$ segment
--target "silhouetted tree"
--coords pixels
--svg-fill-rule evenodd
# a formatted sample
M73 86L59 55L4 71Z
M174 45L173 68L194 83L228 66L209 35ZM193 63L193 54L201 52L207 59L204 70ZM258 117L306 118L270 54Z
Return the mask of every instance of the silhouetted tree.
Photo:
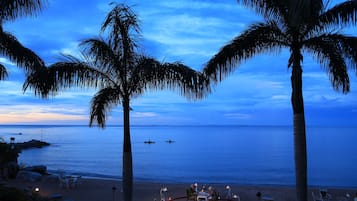
M99 126L104 128L108 114L114 106L121 105L123 110L124 133L123 156L123 181L124 201L132 201L133 176L132 161L132 154L130 132L130 101L151 90L159 90L166 89L179 90L180 93L190 99L200 98L209 91L209 84L207 79L200 73L180 63L161 63L152 58L137 53L137 45L134 38L140 34L140 31L137 16L126 4L110 4L115 7L110 11L101 27L101 32L109 34L106 39L101 37L84 40L81 44L84 61L69 55L66 56L67 60L53 64L48 68L48 72L40 74L38 73L32 75L26 82L24 88L30 87L34 89L36 94L45 98L50 94L55 95L58 91L72 86L87 87L94 87L100 89L91 100L90 127L96 122Z
M238 2L253 9L264 17L265 21L253 24L240 35L236 37L221 49L206 65L204 72L216 82L221 80L236 69L240 63L260 53L270 52L286 48L290 49L290 57L288 61L288 67L292 69L291 82L292 90L291 101L293 110L295 163L296 179L297 201L307 201L307 167L306 136L304 106L302 88L302 71L303 52L312 54L328 73L332 85L335 90L340 90L344 93L348 93L350 86L348 71L348 67L356 71L357 53L357 37L344 35L339 30L348 24L357 24L357 0L346 1L330 8L325 5L322 0L238 0Z
M18 17L35 15L42 9L43 5L43 1L37 0L1 0L0 3L0 55L7 57L11 61L17 64L17 66L24 69L26 73L30 73L37 69L44 67L44 62L31 50L25 47L19 42L15 36L10 33L3 30L3 25L5 22L12 21L16 20ZM7 77L7 71L4 65L0 63L0 80L1 80Z

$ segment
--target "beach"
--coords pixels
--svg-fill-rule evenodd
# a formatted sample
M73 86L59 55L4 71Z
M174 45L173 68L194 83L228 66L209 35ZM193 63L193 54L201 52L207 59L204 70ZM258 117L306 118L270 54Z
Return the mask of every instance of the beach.
M122 201L122 194L121 181L119 180L92 178L82 178L80 184L73 188L66 188L60 187L58 182L53 181L49 181L44 178L40 181L36 182L26 182L19 180L11 180L3 182L3 185L15 187L22 190L39 188L39 194L42 196L56 196L60 194L61 198L57 200L77 201ZM186 190L191 185L188 183L171 183L149 182L136 181L134 185L133 201L149 201L160 200L160 189L165 187L169 190L166 193L166 200L170 197L176 200L186 200ZM290 186L262 185L230 185L233 193L239 195L241 201L258 201L263 199L256 197L257 192L262 192L262 197L271 198L275 201L291 201L296 200L294 187ZM344 188L322 187L328 190L328 192L332 197L332 201L344 201L353 200L353 197L357 191L357 188ZM225 184L202 184L198 183L199 188L203 185L215 187L214 188L219 192L223 193L225 189ZM312 191L318 194L320 187L310 187L308 195L308 200L312 200ZM348 200L346 196L347 193L351 196Z

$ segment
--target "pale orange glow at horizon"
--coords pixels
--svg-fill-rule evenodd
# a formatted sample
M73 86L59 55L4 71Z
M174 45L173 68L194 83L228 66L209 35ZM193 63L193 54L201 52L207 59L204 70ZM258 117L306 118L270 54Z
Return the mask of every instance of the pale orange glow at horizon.
M6 114L0 114L0 122L1 124L20 123L29 123L55 121L73 121L84 120L88 120L88 116L80 115L69 115L65 114L49 113L25 113L27 114L21 113L10 113Z

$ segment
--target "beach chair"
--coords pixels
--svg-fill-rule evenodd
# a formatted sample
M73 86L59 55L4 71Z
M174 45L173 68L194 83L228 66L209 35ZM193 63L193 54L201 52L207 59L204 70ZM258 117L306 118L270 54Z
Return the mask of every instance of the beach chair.
M76 188L81 182L81 176L75 176L71 178L70 187L72 188Z
M69 180L68 179L61 176L58 176L59 181L59 185L61 188L65 188L69 189L70 185Z
M203 195L198 195L197 197L197 201L208 201L208 197Z

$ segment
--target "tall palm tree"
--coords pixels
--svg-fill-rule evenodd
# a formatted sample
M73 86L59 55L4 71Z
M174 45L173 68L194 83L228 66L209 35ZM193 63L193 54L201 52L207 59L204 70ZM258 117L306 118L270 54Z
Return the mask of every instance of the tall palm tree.
M288 67L292 69L291 80L292 91L291 100L293 112L294 136L294 146L297 201L307 201L307 167L306 136L304 106L302 88L302 71L303 53L308 53L312 54L328 73L332 85L335 90L340 90L344 93L348 93L350 85L348 73L348 67L357 71L357 37L344 35L339 32L345 25L357 23L357 0L346 1L330 8L321 0L236 0L240 3L255 10L259 14L263 16L265 20L262 22L253 24L227 44L221 48L218 53L214 55L204 68L204 72L216 82L220 81L225 77L236 69L240 63L260 53L270 52L284 48L290 49L290 57L288 61Z
M108 14L101 28L101 33L107 33L107 39L101 37L84 40L80 45L84 61L69 55L66 56L67 60L53 64L49 67L47 73L35 73L27 79L24 88L30 87L35 90L35 94L46 98L50 94L54 95L60 90L71 86L90 87L98 88L99 90L91 100L90 117L90 127L96 122L99 126L104 128L108 114L113 107L121 104L123 111L124 132L123 149L123 181L124 201L132 200L133 175L132 164L132 154L130 132L130 101L135 98L150 90L173 89L179 90L180 93L190 99L202 98L209 90L209 84L207 79L200 73L180 63L161 63L152 58L137 53L137 45L134 37L139 35L140 31L137 16L130 8L124 4L111 4L115 6Z
M40 0L1 0L0 3L0 55L7 57L11 61L17 64L17 66L24 69L26 73L30 73L37 69L44 67L44 62L31 50L25 47L19 42L15 36L10 33L3 30L3 24L8 21L15 21L18 17L35 15L42 10L44 2ZM4 79L7 75L6 69L4 65L0 63L0 80Z

